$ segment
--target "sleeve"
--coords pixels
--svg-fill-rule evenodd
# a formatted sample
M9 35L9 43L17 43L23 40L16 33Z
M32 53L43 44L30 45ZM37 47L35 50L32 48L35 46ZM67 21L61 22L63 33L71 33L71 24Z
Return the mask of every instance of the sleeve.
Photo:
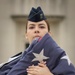
M7 75L8 73L19 60L20 60L21 54L20 55L13 57L8 60L8 62L4 63L0 68L0 75Z

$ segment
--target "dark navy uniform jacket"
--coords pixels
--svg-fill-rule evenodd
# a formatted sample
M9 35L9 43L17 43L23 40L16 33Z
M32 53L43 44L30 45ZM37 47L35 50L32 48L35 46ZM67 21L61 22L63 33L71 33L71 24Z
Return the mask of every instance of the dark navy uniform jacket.
M48 59L42 59L47 62L46 63L46 64L51 72L55 75L75 75L75 68L71 62L70 61L64 50L59 47L56 43L51 37L48 33L39 41L35 40L34 40L27 49L27 50L23 52L23 53L18 56L20 57L17 57L17 58L13 60L8 63L4 64L0 69L0 75L27 75L26 68L27 70L28 66L32 65L35 64L33 65L38 65L39 60L38 62L38 60L34 61L31 61L37 57L32 53L41 54L39 53L43 50L44 53L42 54L46 57L48 57Z

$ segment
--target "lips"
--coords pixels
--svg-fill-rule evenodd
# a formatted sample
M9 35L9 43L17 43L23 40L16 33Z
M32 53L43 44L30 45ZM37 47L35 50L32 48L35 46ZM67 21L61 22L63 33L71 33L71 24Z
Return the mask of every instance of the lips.
M32 38L40 38L42 36L37 35Z
M38 39L39 42L42 38L43 37L36 35L38 36L34 36L34 39Z

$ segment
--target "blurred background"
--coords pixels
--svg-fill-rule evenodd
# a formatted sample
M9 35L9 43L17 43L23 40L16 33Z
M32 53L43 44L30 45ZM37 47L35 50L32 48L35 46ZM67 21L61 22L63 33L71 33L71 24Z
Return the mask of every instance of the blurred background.
M40 6L43 9L44 13L48 19L49 23L50 23L52 36L57 43L61 48L65 50L73 64L75 65L75 0L0 0L0 63L7 61L9 57L10 57L22 51L24 51L28 44L28 42L25 38L25 30L26 20L29 13L32 7L38 8L36 7Z

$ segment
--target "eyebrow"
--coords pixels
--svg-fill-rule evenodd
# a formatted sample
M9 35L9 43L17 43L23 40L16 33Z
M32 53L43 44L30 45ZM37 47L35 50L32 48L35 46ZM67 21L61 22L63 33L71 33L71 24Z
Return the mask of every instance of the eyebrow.
M37 25L44 25L45 27L45 24L41 23Z
M41 26L41 25L45 26L45 24L41 23L37 25ZM35 24L29 24L29 26L35 26Z
M35 26L35 24L29 24L29 26Z

